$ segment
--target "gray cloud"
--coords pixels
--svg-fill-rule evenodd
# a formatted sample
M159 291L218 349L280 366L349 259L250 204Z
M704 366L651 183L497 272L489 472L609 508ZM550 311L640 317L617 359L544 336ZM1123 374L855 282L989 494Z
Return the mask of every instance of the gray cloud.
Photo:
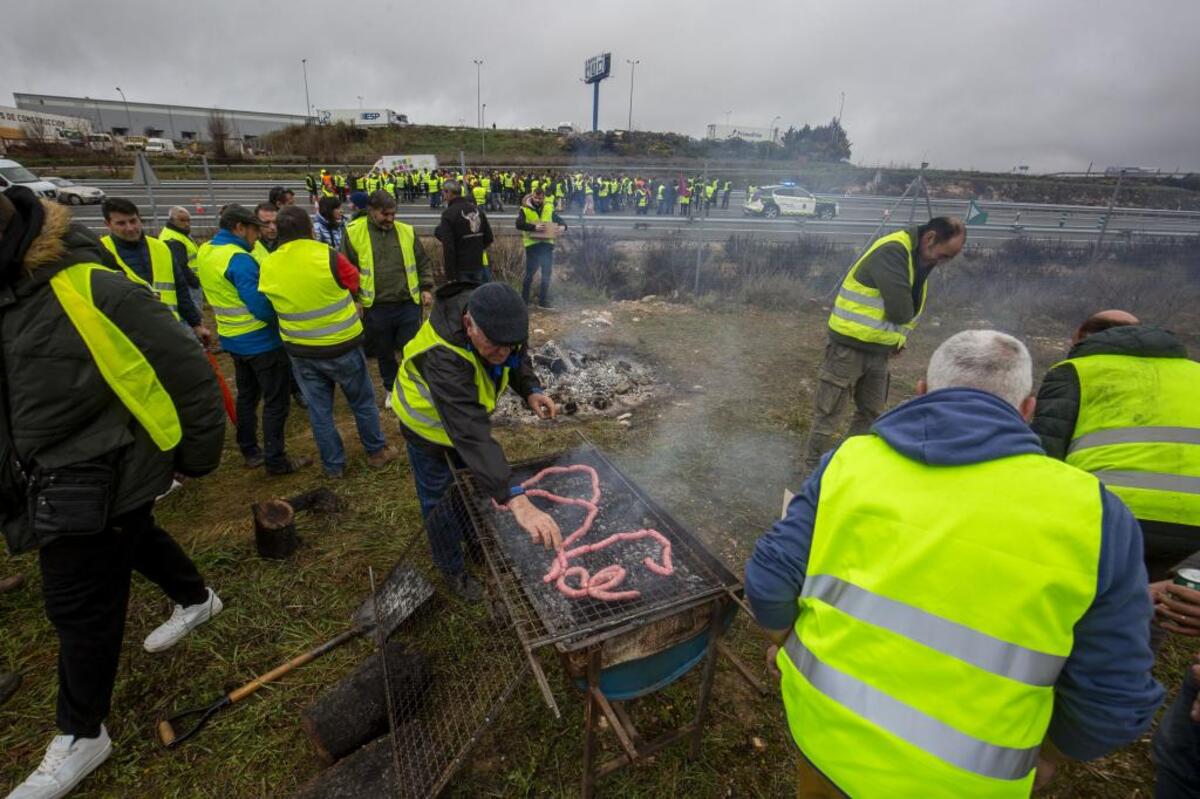
M1194 87L1200 55L1192 40L1200 22L1200 2L1176 0L1131 4L1105 0L1015 0L963 3L821 2L770 0L712 3L606 1L602 4L562 2L545 8L519 3L405 3L365 0L344 4L234 2L219 0L184 5L132 0L106 4L47 0L5 5L5 67L0 73L0 103L10 103L13 90L115 98L118 84L130 99L299 113L305 108L300 58L308 57L310 93L315 107L356 107L359 94L368 106L390 106L418 122L475 124L475 58L483 58L483 94L488 120L502 127L552 126L562 121L590 124L592 91L579 81L586 56L611 50L615 75L601 87L601 127L624 128L629 108L629 59L637 58L634 127L702 135L707 122L724 122L727 110L737 124L764 126L777 114L783 125L828 122L846 92L845 119L857 162L912 164L926 157L937 166L1005 169L1022 162L1041 172L1117 164L1200 169L1200 94Z

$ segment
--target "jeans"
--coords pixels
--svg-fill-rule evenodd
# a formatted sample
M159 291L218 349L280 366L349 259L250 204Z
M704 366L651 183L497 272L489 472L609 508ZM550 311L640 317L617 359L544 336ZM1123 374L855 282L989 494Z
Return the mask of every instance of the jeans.
M548 242L539 242L526 247L526 271L523 284L522 295L523 300L528 304L530 297L530 290L534 277L540 269L542 274L540 287L539 304L545 307L549 307L549 294L553 261L554 245Z
M1197 697L1198 687L1189 670L1185 675L1179 694L1163 716L1153 738L1152 749L1157 775L1155 795L1156 799L1182 799L1200 796L1200 725L1190 719L1190 710Z
M378 303L364 310L364 332L371 343L371 348L376 356L384 393L390 392L399 368L396 352L402 351L406 343L415 336L421 324L421 307L411 301L400 303Z
M280 348L269 352L251 356L233 355L237 393L236 409L237 415L236 438L242 454L248 458L260 453L257 437L257 405L262 401L263 451L267 470L282 470L289 466L285 452L285 427L290 405L291 366L286 352Z
M442 500L453 484L452 468L461 468L465 465L453 450L445 449L437 454L408 442L407 451L434 564L446 577L453 577L464 572L463 542L465 510L459 506L459 500L444 504Z
M308 405L308 414L325 473L332 476L341 476L345 467L345 454L342 440L333 420L334 388L340 386L353 412L360 440L369 456L386 449L386 441L381 431L379 416L365 356L360 347L334 358L318 358L291 356L292 364L303 395Z
M110 519L105 530L95 535L62 537L41 548L38 555L46 614L59 638L57 724L62 733L83 737L95 737L108 714L122 645L132 571L137 571L159 586L174 603L187 607L205 601L207 594L203 578L177 543L154 522L152 503Z

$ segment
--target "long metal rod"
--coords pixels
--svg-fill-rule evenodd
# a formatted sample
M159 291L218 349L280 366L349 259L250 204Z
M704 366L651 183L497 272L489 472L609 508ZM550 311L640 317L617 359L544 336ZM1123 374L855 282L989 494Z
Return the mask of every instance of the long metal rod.
M1101 227L1093 254L1093 260L1099 256L1105 237L1108 226L1114 209L1124 176L1125 170L1121 169L1118 174L1117 182L1115 186L1106 211L1104 215Z
M400 785L401 769L396 726L396 710L386 649L386 638L384 634L384 625L378 614L378 600L373 568L369 566L368 571L371 595L372 615L375 621L374 627L377 655L381 660L382 673L388 719L388 724L393 760L394 776L391 785L391 794L396 797Z

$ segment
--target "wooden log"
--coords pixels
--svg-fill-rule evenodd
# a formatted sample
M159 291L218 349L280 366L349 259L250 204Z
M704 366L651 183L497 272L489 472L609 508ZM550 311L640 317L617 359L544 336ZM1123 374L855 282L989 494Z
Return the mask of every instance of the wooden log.
M253 504L252 509L254 519L256 548L260 557L271 559L286 559L299 547L299 538L296 533L294 512L289 503L281 499L273 499Z
M378 653L374 653L344 679L328 688L302 712L301 724L320 758L327 763L338 761L388 731L386 697L384 692L382 663ZM423 654L409 650L400 642L392 642L387 645L389 671L398 725L407 720L421 707L432 674L427 659Z
M292 799L361 799L365 797L380 797L395 796L395 771L391 748L391 736L384 735L345 758L332 767L320 772L301 787Z
M334 492L327 488L322 487L297 495L286 500L295 512L310 511L326 513L336 512L343 509L341 500Z

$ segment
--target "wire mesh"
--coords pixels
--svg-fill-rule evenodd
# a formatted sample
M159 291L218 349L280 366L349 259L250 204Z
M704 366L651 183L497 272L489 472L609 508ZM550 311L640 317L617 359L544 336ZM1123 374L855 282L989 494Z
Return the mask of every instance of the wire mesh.
M644 564L645 558L660 561L663 549L657 539L618 540L602 550L584 553L571 561L594 575L614 564L623 566L627 576L614 590L638 592L638 596L610 602L590 596L576 599L566 596L554 582L545 580L556 554L533 544L508 512L498 510L477 488L468 470L455 473L476 538L482 545L499 591L517 631L528 648L595 635L601 631L627 626L680 605L720 593L737 580L689 533L647 497L596 449L586 445L551 458L514 465L515 479L525 482L549 467L573 465L591 466L599 478L600 498L592 529L575 544L598 542L611 535L643 529L657 529L670 544L673 574L661 575ZM575 472L548 474L535 485L562 497L588 498L592 490L590 475ZM552 502L533 496L532 501L555 517L566 537L588 517L588 507Z

